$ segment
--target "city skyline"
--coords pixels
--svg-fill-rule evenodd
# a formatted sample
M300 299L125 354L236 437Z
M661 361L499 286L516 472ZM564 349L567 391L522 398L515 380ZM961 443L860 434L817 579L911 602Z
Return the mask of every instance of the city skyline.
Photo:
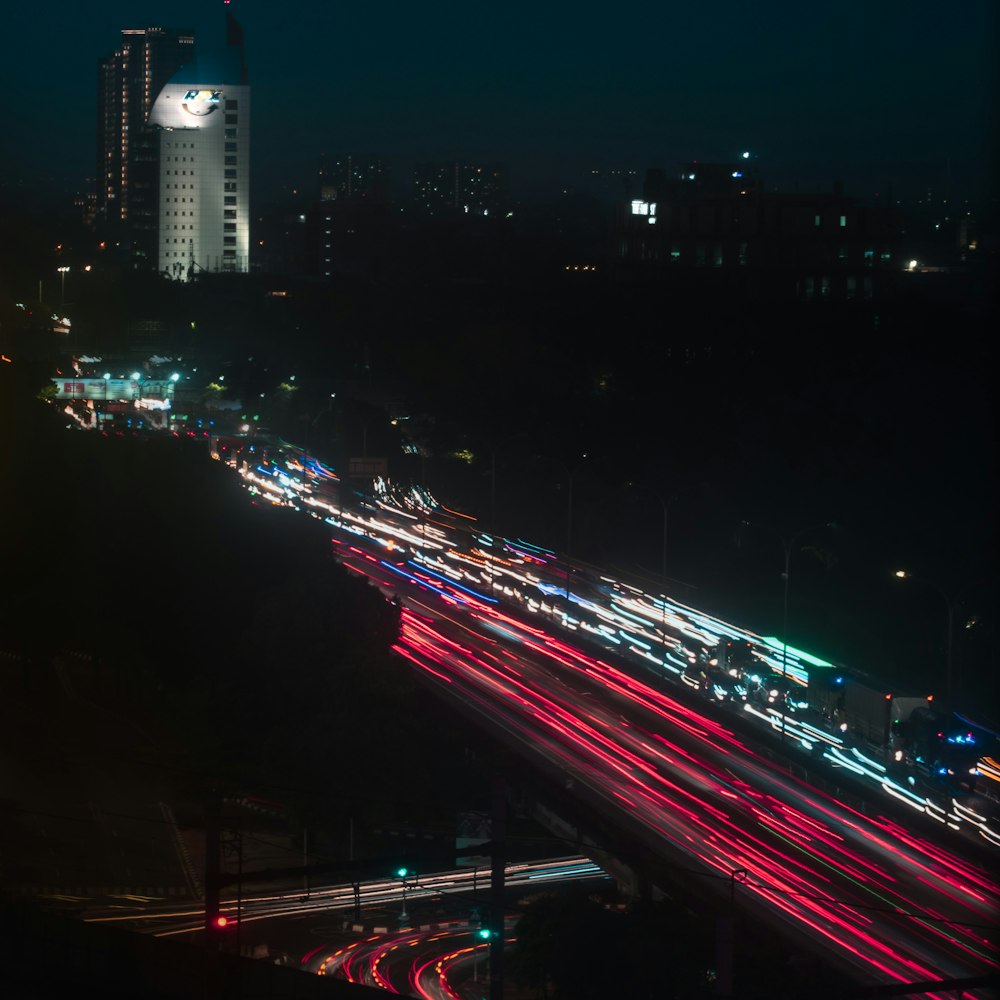
M514 191L550 191L589 168L672 166L686 160L729 161L747 149L768 186L821 190L842 179L851 194L868 198L891 182L897 197L985 196L995 160L993 91L995 10L986 0L962 5L943 20L929 3L839 7L837 13L782 4L751 11L726 2L701 10L636 4L602 20L560 3L533 10L507 7L502 20L453 8L428 13L398 6L380 14L305 3L283 18L258 0L236 0L182 12L155 2L145 12L123 3L102 4L99 13L62 2L46 7L46 28L29 8L7 13L8 37L20 41L5 61L5 91L31 95L9 108L8 126L18 138L0 176L7 191L73 193L94 175L95 67L114 49L124 28L194 28L198 51L212 51L224 44L224 14L231 11L243 25L255 99L255 140L250 163L255 200L286 186L313 183L321 153L373 153L400 161L471 159L508 162ZM51 23L64 42L53 62Z

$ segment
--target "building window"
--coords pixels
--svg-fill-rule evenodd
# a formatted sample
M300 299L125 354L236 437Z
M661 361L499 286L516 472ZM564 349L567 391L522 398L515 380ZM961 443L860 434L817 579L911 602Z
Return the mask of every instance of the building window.
M821 214L814 214L814 227L820 227L822 222Z
M225 125L236 125L238 121L238 115L234 114L225 114Z
M225 99L225 111L238 111L238 99Z
M238 172L234 169L225 169L224 174L225 178L235 180Z
M227 206L235 206L237 201L235 196L229 195L231 196L224 196L224 204Z
M236 222L224 222L224 231L234 233L236 232Z
M237 213L235 209L224 209L224 219L236 219Z
M230 128L225 128L225 139L236 139L238 131L236 127Z
M226 141L225 144L225 152L237 152L237 142L230 142Z
M230 166L235 166L237 163L237 157L234 155L227 155L224 159L225 165Z
M223 249L223 257L229 257L234 258L236 253L235 249Z
M839 224L841 228L845 228L847 225L847 219L846 215L841 214L839 218Z
M235 246L236 240L236 236L224 236L224 244L230 246Z
M848 259L848 247L845 245L840 245L838 249L838 261L843 262Z

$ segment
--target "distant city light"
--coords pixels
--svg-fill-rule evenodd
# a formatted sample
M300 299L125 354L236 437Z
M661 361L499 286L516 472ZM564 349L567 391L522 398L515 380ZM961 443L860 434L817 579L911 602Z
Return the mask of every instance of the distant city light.
M741 154L743 159L749 159L750 155L749 151L745 151Z

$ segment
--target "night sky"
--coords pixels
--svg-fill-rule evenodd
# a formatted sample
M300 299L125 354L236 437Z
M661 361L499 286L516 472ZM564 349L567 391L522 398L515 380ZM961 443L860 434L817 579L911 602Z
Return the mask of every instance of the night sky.
M828 190L839 177L852 195L869 196L891 179L898 197L924 190L978 198L992 169L997 24L994 0L965 0L957 4L855 0L837 4L765 3L623 3L608 5L513 0L501 5L307 2L284 4L234 0L230 8L244 26L253 98L253 173L257 193L266 197L280 185L310 184L319 152L376 152L399 161L474 157L507 161L515 191L555 189L585 166L670 166L685 159L726 160L750 149L768 185ZM0 177L5 186L73 192L93 173L97 60L115 48L124 27L194 27L201 51L223 43L224 4L104 1L96 5L57 0L42 5L14 4L4 14L3 92L7 95L5 155Z

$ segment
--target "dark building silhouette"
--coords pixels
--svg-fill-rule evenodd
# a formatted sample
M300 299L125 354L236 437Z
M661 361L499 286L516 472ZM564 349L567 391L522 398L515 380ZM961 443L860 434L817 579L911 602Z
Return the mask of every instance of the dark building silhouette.
M453 161L421 163L417 166L414 173L413 200L417 211L427 215L466 214L497 217L506 211L508 198L508 177L506 167L501 164L474 164Z
M147 127L150 111L157 96L177 70L195 57L195 39L193 30L149 27L122 30L120 47L98 62L97 162L95 215L97 223L118 239L129 243L139 261L155 261L155 244L158 203L158 160L156 135Z
M721 164L684 163L672 176L662 169L647 170L642 197L619 205L614 226L613 259L625 270L640 274L659 274L696 269L716 270L731 275L743 271L742 282L748 291L788 300L803 299L870 300L880 294L880 275L900 272L906 263L899 258L900 236L897 214L890 204L872 207L845 195L838 184L832 193L768 192L754 170L738 162Z
M319 199L311 204L304 218L304 270L309 276L325 278L338 274L373 274L380 269L378 262L388 245L396 241L389 231L392 226L388 171L384 160L377 155L325 154L319 160Z
M384 159L377 155L359 155L347 153L334 155L323 154L320 159L319 172L320 199L324 201L342 201L363 195L374 195L383 196L388 180L388 173Z

